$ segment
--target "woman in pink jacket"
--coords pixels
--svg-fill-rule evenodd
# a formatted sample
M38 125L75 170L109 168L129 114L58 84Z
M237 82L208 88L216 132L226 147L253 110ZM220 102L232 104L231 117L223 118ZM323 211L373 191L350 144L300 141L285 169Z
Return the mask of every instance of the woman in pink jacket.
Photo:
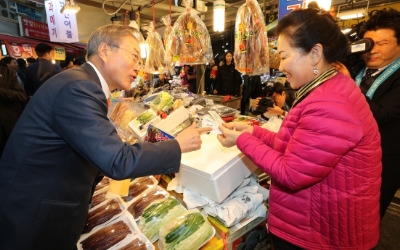
M379 201L381 177L381 158L380 137L377 126L364 96L351 78L336 71L332 64L344 56L347 49L347 41L337 25L327 13L322 13L314 9L306 9L291 12L278 23L277 31L278 39L278 51L281 59L280 70L284 72L291 87L297 90L296 98L278 133L274 133L245 123L229 123L219 127L223 134L217 136L222 145L229 147L235 145L261 169L271 176L272 182L270 189L268 227L275 249L371 249L377 244L379 236Z

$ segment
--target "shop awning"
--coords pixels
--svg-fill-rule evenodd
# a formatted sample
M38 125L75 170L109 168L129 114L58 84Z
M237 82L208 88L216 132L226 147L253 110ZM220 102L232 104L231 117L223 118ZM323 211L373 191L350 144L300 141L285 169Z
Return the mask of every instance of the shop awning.
M25 58L32 57L37 57L34 49L37 44L42 43L46 43L50 45L54 48L56 47L58 49L63 48L66 53L71 54L76 56L80 56L85 53L86 49L86 45L82 44L72 43L71 44L65 43L56 43L48 41L44 41L22 37L10 36L11 35L0 34L0 40L3 41L7 48L8 52L10 56L18 58L19 57ZM59 60L61 59L55 58Z

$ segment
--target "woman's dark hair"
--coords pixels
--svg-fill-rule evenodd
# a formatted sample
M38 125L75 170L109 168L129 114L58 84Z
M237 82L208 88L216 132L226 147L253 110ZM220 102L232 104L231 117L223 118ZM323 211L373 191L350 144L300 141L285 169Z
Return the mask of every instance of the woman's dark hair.
M226 64L226 56L227 54L231 54L232 56L232 65L234 62L233 53L230 51L226 51L223 56L222 60L225 66Z
M286 98L285 101L288 106L291 107L294 101L295 97L295 90L291 88L290 83L286 81L284 82L286 83L282 84L279 82L275 82L273 86L273 92L277 93L281 95L284 90L286 94Z
M378 10L374 10L369 13L369 18L367 22L360 28L360 32L359 37L363 37L366 31L370 31L372 30L374 31L378 29L391 29L395 32L395 36L397 40L397 44L400 45L400 12L394 9L390 8L383 8L385 9Z
M340 60L344 58L347 52L347 40L345 36L341 31L336 22L328 12L312 8L310 9L304 9L292 11L278 22L276 32L277 36L282 35L291 40L290 42L291 46L301 49L302 51L306 53L310 52L314 45L320 43L323 47L323 52L325 59L329 64Z

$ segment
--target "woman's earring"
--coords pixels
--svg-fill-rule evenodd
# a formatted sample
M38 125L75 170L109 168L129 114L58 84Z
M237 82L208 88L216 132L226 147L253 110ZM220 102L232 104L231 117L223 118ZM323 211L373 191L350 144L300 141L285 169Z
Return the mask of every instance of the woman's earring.
M314 66L313 72L316 76L318 73L318 69L315 67Z

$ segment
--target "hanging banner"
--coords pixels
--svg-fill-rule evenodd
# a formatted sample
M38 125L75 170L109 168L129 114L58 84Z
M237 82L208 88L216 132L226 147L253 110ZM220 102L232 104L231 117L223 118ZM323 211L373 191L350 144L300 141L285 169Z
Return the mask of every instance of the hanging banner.
M20 31L20 35L24 37L26 37L43 40L48 41L50 40L49 36L49 32L48 25L45 23L34 20L26 17L20 16L18 16L19 25Z
M63 42L68 43L79 42L78 33L76 18L76 14L63 14L60 12L65 3L65 0L46 0L45 5L47 17L47 22L49 31L50 41L57 42Z
M296 10L301 8L303 4L303 0L279 0L279 2L278 7L279 5L278 14L278 20L280 20L286 15L291 12L291 11Z

